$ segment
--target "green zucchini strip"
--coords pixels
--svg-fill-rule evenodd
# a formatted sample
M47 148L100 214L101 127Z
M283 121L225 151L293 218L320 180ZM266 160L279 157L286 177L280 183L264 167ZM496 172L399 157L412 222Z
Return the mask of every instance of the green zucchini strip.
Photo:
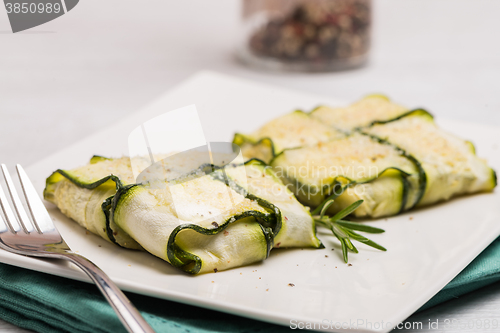
M327 124L333 125L347 131L358 131L367 134L361 130L365 127L388 122L401 118L410 112L407 108L392 102L385 95L370 95L355 103L345 108L331 108L323 106L314 109L311 113L312 117L316 118ZM406 205L401 211L410 209L416 206L424 194L427 181L425 173L418 160L403 149L392 143L394 147L415 164L419 172L408 178L409 185L408 192L408 197ZM387 141L378 138L383 144L387 144ZM377 139L374 135L370 135L375 139Z
M370 125L373 121L380 120L389 120L406 113L408 109L392 102L385 95L370 95L346 107L334 108L323 106L318 107L311 111L311 116L325 124L346 131L352 131L360 127L364 127Z
M364 200L363 204L354 212L355 216L377 216L394 215L406 209L409 193L410 179L418 179L418 166L394 146L382 140L358 133L354 133L348 137L312 146L285 150L274 158L271 163L276 174L288 184L301 202L312 207L318 206L330 194L348 184L351 185L335 200L328 213L334 213L359 200Z
M233 143L239 146L245 159L248 160L254 158L264 161L267 163L276 155L276 149L274 143L272 139L267 137L255 140L245 135L238 133L236 133L233 139Z
M167 245L167 257L169 262L174 266L192 274L204 273L212 270L215 272L232 267L239 266L262 260L268 257L269 251L272 247L273 233L270 228L265 228L262 224L246 219L249 217L260 217L256 212L246 212L246 213L235 216L228 220L217 228L211 229L204 228L194 224L183 224L175 228L170 235ZM264 247L254 247L253 244L239 243L238 248L233 251L240 254L235 262L234 258L232 266L226 266L223 261L213 267L205 265L201 256L194 254L199 251L186 251L178 243L178 235L183 231L194 231L184 238L190 238L189 244L198 237L209 236L220 236L210 240L214 243L221 239L221 235L228 234L232 235L236 233L239 235L242 234L247 238L249 234L260 238L260 241L266 245L266 250L263 251ZM236 242L226 242L224 245L234 246ZM207 251L207 246L205 246L199 250ZM226 262L231 265L231 258ZM239 222L233 225L228 224ZM260 233L264 236L262 239ZM241 253L243 249L245 253ZM189 247L189 245L184 246Z
M44 194L45 199L57 205L62 212L88 230L119 246L132 249L142 249L142 247L120 228L114 224L110 217L110 212L115 194L130 185L124 185L118 176L113 175L101 176L107 172L107 168L114 164L121 162L116 160L109 160L109 162L97 164L97 163L70 171L59 169L47 178ZM88 175L92 175L93 179Z
M233 142L241 147L244 156L248 159L253 157L261 159L267 163L277 154L285 149L316 144L319 142L325 142L344 137L347 134L330 126L325 125L313 118L307 113L298 110L272 120L253 133L248 135L236 134Z
M240 166L225 169L230 179L242 186L250 193L268 202L272 202L277 215L277 218L281 220L281 226L275 238L275 247L323 247L320 241L316 236L316 228L315 223L308 209L301 204L292 193L273 172L270 166L259 160L254 159L245 162L245 166ZM240 172L239 168L245 168L245 172ZM246 175L246 180L241 179L242 175Z
M95 155L91 158L90 163L90 164L94 164L100 162L108 160L113 160L112 158L108 158L103 156L97 155Z
M407 197L405 203L402 207L401 212L414 208L421 200L425 192L427 184L427 177L425 171L420 163L414 156L410 154L405 150L398 146L386 140L372 134L366 133L361 130L357 130L360 134L366 135L382 144L391 146L395 150L402 156L406 157L415 167L416 172L408 174L404 177L408 184L406 187L407 193Z
M239 189L235 189L236 185L228 186L217 177L222 171L218 170L213 173L192 179L187 182L168 183L168 191L151 187L149 183L139 184L120 194L112 211L112 218L118 225L131 235L149 252L192 274L221 270L248 264L265 259L273 246L274 236L280 230L281 222L277 217L278 209L272 204Z
M375 121L368 127L361 130L365 133L377 136L401 148L419 162L426 177L426 182L424 190L418 204L419 206L431 204L443 200L447 200L456 195L486 191L491 191L496 185L496 178L495 171L488 166L485 161L476 156L474 147L471 143L446 132L437 127L431 114L422 109L417 109L399 116L391 120Z
M258 159L254 158L247 161L242 165L233 165L229 167L222 168L214 165L205 165L200 167L201 170L208 170L205 172L210 172L215 169L220 171L211 174L214 178L225 183L233 188L240 193L246 193L247 196L251 196L263 206L268 208L276 213L276 217L280 222L274 231L275 237L275 247L322 247L321 241L316 236L316 230L315 223L308 209L301 204L292 193L273 172L271 166Z

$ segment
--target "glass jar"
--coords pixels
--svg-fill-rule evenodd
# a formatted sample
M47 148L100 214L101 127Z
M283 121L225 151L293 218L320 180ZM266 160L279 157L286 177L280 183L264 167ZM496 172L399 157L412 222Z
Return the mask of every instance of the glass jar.
M362 66L367 62L370 43L371 19L371 0L243 0L243 41L238 50L238 57L244 63L264 69L300 71L332 71L343 70Z

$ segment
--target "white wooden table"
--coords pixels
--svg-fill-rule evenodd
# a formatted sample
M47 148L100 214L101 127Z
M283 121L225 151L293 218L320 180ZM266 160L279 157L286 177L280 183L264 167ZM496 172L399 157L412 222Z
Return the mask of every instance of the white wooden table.
M254 80L354 101L367 93L381 92L408 106L424 106L439 117L448 117L500 126L500 46L498 42L500 2L489 0L375 0L375 25L372 57L368 67L348 72L316 74L265 73L243 67L234 60L233 52L238 40L239 2L235 0L206 1L202 0L177 1L85 0L66 15L54 21L22 33L11 34L6 12L0 9L0 158L2 163L28 165L135 111L163 92L198 70L209 69ZM409 317L408 322L422 322L423 329L407 330L419 332L500 332L500 329L485 328L485 321L500 320L500 283ZM428 322L461 321L463 329L428 328ZM0 321L0 332L18 333L26 331Z

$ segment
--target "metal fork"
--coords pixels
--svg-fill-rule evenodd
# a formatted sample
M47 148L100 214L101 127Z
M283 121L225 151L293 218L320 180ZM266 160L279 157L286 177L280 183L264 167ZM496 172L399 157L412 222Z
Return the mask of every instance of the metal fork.
M14 208L13 211L0 185L0 203L6 219L0 218L0 247L10 252L23 255L54 258L70 260L88 275L101 291L129 332L138 333L154 333L154 331L143 318L135 307L105 273L93 263L79 254L72 252L56 228L51 218L24 170L18 163L16 167L20 181L32 218L32 224L18 195L6 166L2 163L1 167Z

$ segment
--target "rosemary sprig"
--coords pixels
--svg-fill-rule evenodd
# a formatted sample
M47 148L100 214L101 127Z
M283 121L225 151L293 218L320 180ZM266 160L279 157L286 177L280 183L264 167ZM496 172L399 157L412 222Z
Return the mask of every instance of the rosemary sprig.
M354 230L370 233L384 233L383 229L365 225L359 223L343 220L343 218L347 216L357 209L363 202L362 200L357 201L337 213L332 218L325 215L327 210L334 203L334 198L329 197L319 206L312 212L315 222L331 230L334 235L339 241L341 243L344 262L348 263L348 251L350 250L355 253L359 252L356 247L352 244L351 240L355 240L382 251L386 251L386 248L355 232Z

